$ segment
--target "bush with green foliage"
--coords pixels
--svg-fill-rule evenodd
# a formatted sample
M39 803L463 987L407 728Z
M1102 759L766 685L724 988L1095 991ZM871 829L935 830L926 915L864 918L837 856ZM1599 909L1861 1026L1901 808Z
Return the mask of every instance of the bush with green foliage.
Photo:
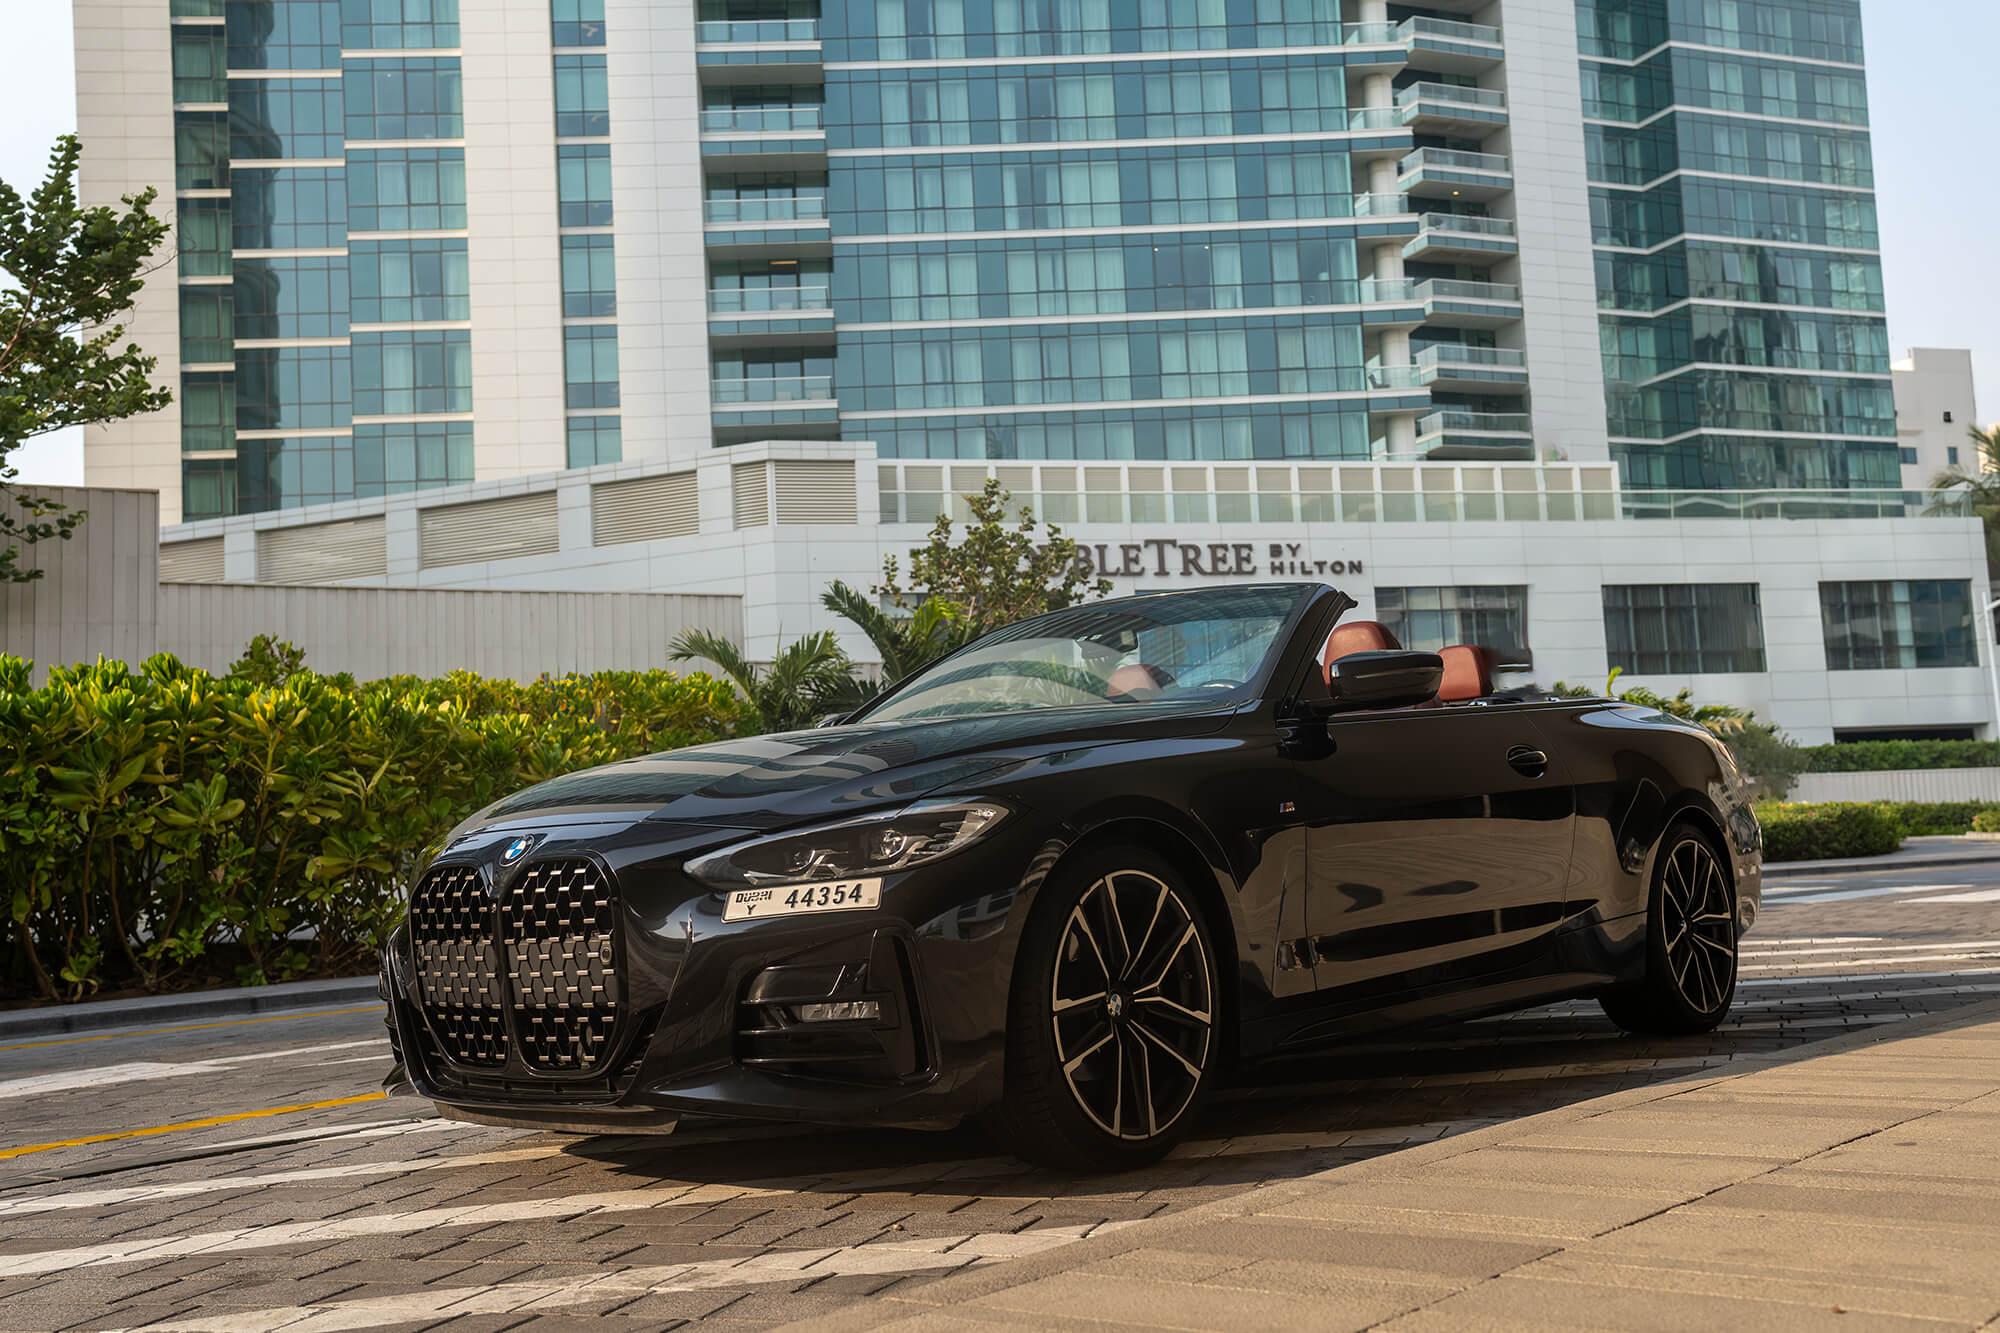
M1701 704L1694 701L1690 686L1669 697L1643 686L1616 688L1623 668L1613 668L1602 692L1558 680L1550 692L1560 696L1575 698L1608 698L1657 710L1669 716L1699 723L1722 742L1751 785L1752 794L1760 799L1781 800L1789 794L1804 766L1804 752L1774 725L1755 721L1754 712L1725 704Z
M1874 856L1896 851L1904 836L1904 829L1891 809L1884 805L1863 803L1773 803L1760 804L1755 810L1763 831L1763 856L1767 862Z
M1817 773L1939 769L2000 766L2000 742L1972 740L1880 740L1828 744L1804 747L1805 772Z
M161 653L135 669L109 662L53 670L42 688L30 688L29 662L0 655L0 903L7 904L9 947L0 954L0 996L75 1000L104 989L173 990L222 980L246 984L365 971L397 914L397 888L423 853L465 815L505 793L577 768L726 737L747 728L751 716L727 683L697 674L611 672L524 684L459 672L431 681L402 676L360 685L296 669L287 645L266 643L251 669L218 678Z
M1877 802L1895 816L1907 836L1962 834L1973 830L1977 817L1983 813L2000 809L2000 805L1990 802L1969 801L1965 802Z
M1969 831L1981 833L2000 833L2000 807L1991 807L1974 816Z

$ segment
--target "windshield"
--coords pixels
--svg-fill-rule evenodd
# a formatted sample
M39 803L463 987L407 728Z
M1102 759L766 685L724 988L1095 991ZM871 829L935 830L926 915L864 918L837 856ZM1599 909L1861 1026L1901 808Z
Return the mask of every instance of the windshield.
M1035 709L1130 706L1145 703L1210 704L1227 701L1256 680L1288 619L1308 593L1294 585L1151 596L1071 608L995 632L967 649L917 675L865 715L867 721L938 718Z

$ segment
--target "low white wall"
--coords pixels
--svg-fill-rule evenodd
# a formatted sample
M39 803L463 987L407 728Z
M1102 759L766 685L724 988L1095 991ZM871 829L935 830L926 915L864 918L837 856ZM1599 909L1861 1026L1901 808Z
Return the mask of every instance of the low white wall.
M158 649L157 601L159 496L151 492L100 488L30 487L26 491L88 515L69 540L55 539L20 545L20 567L40 571L41 577L23 584L0 584L0 652L33 660L33 682L45 681L50 667L94 661L99 655L135 664ZM20 521L33 522L31 515L15 514Z
M1842 773L1817 773L1801 775L1788 799L1801 802L1876 801L1954 802L1959 801L2000 801L2000 768L1958 768L1929 770L1896 770Z

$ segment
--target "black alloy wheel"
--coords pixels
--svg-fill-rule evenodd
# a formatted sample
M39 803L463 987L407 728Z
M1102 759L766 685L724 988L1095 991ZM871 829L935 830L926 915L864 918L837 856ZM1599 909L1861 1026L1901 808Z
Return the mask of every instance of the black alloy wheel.
M1688 1035L1712 1030L1727 1013L1733 1000L1738 968L1738 932L1733 885L1709 837L1688 823L1675 823L1662 840L1656 859L1648 910L1647 969L1642 981L1604 996L1600 1003L1614 1022L1632 1032L1659 1035Z
M1210 933L1199 907L1172 869L1137 848L1108 848L1056 873L1025 933L1010 1006L1007 1093L992 1120L1004 1141L1025 1157L1068 1168L1101 1169L1138 1165L1162 1156L1188 1125L1220 1051L1216 968Z

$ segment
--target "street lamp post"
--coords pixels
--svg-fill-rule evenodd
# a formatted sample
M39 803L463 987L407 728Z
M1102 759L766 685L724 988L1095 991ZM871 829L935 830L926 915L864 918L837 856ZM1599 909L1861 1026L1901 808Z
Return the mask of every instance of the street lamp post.
M1989 632L1988 656L1989 680L1994 710L1994 720L1989 739L2000 740L2000 625L1996 625L1994 617L1996 609L2000 609L2000 597L1986 603L1985 619Z

